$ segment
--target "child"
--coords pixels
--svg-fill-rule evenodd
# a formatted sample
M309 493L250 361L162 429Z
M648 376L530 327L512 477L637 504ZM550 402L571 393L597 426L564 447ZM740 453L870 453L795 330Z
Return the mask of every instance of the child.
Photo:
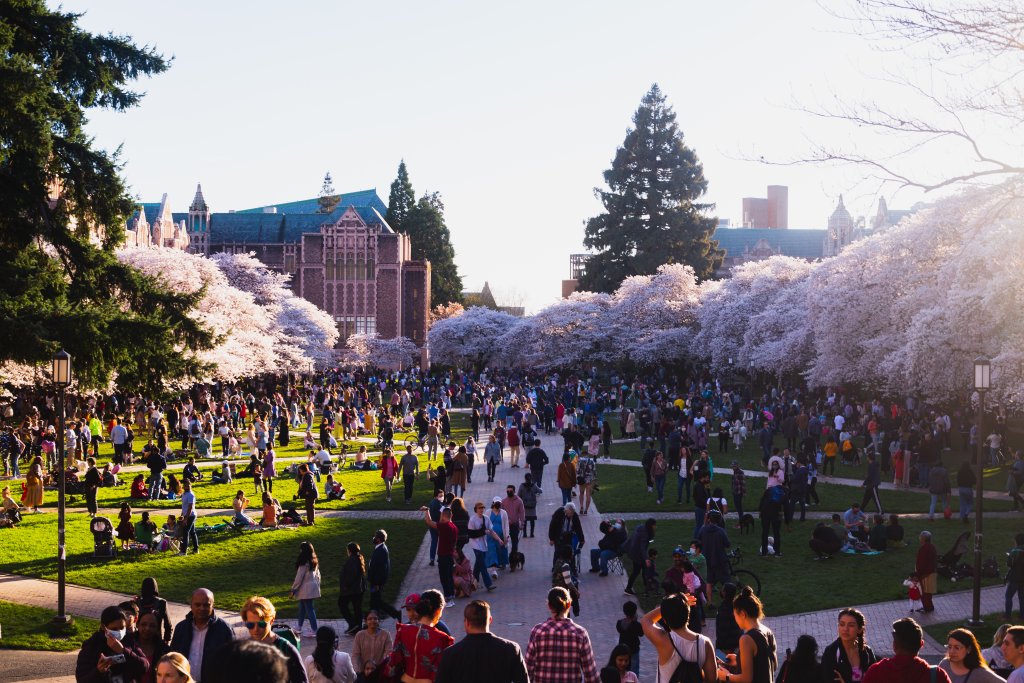
M629 670L629 665L631 661L631 654L628 647L620 644L614 647L610 655L608 664L601 672L601 680L615 681L617 683L638 683L639 679L635 673Z
M629 647L631 655L629 670L639 677L639 649L643 633L641 625L636 617L637 611L637 603L627 600L622 607L624 617L616 622L616 629L619 635L618 643Z
M707 562L706 558L702 553L702 543L699 541L693 541L690 546L689 554L687 558L689 562L693 567L695 572L702 578L707 576ZM712 602L711 586L705 582L705 589L704 602L710 606Z
M920 578L917 573L912 573L902 584L908 588L908 597L910 601L910 612L920 611L919 607L921 599L921 587Z
M656 568L656 564L658 552L656 548L648 548L648 556L643 569L643 577L645 588L645 596L652 591L657 594L660 594L660 587L658 579L659 575Z
M702 629L705 625L705 618L704 605L707 599L707 595L708 587L702 577L697 571L691 561L684 559L681 565L683 572L683 581L686 592L696 597L696 604L694 607L695 617L692 621L693 626L698 626Z
M569 592L571 600L573 615L578 618L580 611L578 586L572 572L572 564L573 552L571 544L559 544L552 573L552 586L566 588Z

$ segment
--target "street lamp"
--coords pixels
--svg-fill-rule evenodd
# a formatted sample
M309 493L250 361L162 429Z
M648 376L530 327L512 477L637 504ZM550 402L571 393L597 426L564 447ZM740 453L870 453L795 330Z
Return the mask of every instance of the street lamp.
M59 626L66 626L72 623L71 617L66 614L65 602L66 586L65 508L65 493L67 458L64 448L65 420L64 393L72 378L71 355L62 350L54 354L52 361L52 375L53 383L57 389L57 416L56 445L59 463L58 482L58 597L57 614L52 621Z
M982 445L984 438L983 430L986 392L991 388L991 362L986 356L980 356L974 360L974 388L980 398L976 420L977 437L976 442L976 480L973 591L971 626L977 627L982 624L980 612L982 554L983 528L983 482L984 468L982 454Z

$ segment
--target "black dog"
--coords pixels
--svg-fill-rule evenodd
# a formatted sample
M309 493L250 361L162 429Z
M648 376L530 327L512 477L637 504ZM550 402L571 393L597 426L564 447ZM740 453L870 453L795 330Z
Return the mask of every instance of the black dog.
M748 531L753 532L755 520L752 514L746 513L741 517L740 524L741 534L747 533Z
M509 559L510 571L514 572L518 569L522 570L525 565L525 555L521 552L516 552L514 553L510 553Z

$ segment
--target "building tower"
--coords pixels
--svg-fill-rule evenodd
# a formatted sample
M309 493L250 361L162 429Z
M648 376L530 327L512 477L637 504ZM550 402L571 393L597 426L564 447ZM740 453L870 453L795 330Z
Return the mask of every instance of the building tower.
M837 206L828 221L828 229L825 239L824 256L828 257L836 255L856 238L854 221L844 204L842 195L840 195Z
M202 192L201 184L197 184L197 189L192 203L189 208L186 228L189 241L189 251L206 255L209 251L209 230L211 213Z

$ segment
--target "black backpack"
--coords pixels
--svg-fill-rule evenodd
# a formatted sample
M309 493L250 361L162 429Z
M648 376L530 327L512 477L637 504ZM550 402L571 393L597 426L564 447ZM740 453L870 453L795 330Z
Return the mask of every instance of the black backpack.
M704 653L704 643L699 637L696 643L697 655L698 661L694 662L688 661L676 647L675 642L669 633L670 642L674 651L680 656L680 661L676 668L666 683L701 683L705 680L702 667L699 661ZM659 676L659 683L662 683Z

